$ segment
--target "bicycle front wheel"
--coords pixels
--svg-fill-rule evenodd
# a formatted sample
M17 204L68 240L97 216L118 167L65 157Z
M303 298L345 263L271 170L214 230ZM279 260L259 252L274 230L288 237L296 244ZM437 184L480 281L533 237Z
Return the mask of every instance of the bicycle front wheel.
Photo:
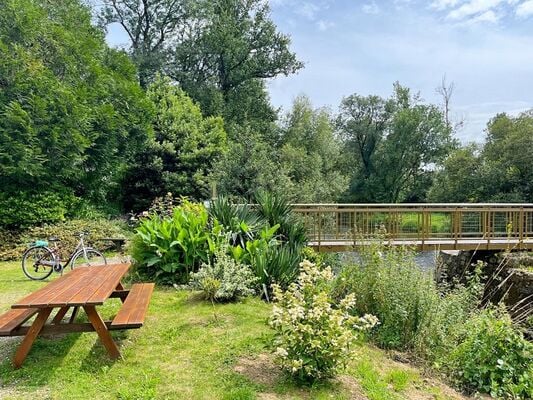
M87 248L89 249L81 250L74 256L70 265L72 269L82 267L94 266L99 265L106 265L107 263L106 258L98 251L91 248Z
M23 255L22 262L22 270L27 277L33 280L42 280L51 275L57 262L55 257L51 250L46 247L38 246L28 248Z

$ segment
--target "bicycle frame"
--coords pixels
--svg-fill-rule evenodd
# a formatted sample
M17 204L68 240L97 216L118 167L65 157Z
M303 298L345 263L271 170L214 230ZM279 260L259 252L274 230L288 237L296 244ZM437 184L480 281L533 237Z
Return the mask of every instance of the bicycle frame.
M84 235L82 234L77 245L74 250L70 253L68 258L64 264L61 264L62 261L57 253L58 248L56 243L55 247L52 251L56 259L57 265L61 268L56 271L62 273L65 268L71 263L76 255L82 250L84 255L87 259L87 252L88 248L84 242Z

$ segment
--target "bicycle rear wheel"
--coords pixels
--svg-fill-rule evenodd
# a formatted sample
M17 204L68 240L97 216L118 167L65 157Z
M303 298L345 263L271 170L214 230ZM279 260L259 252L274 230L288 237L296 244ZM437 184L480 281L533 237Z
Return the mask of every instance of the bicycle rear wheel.
M42 280L51 275L54 269L53 268L57 261L51 250L46 247L40 246L34 246L27 249L23 255L22 262L22 270L27 277L33 280Z
M82 267L94 266L99 265L106 265L107 261L105 257L98 251L89 247L88 249L78 251L75 256L74 256L70 265L72 269Z

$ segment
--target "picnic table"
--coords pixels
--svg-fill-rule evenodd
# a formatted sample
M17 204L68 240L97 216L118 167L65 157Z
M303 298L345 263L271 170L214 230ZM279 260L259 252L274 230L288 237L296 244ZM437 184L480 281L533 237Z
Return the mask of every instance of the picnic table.
M110 333L114 329L127 329L140 328L143 324L154 285L153 283L134 284L130 290L125 289L121 283L122 278L128 270L130 264L112 264L112 265L77 268L25 297L13 305L11 310L0 316L0 336L25 336L16 352L13 361L15 368L20 368L38 335L95 331L112 359L120 358L120 352ZM113 321L104 321L98 313L96 308L110 298L119 298L123 303ZM89 323L76 323L75 318L80 307L85 310ZM68 322L63 322L64 318L70 309L73 309ZM50 323L46 323L55 308L57 312ZM32 325L23 325L35 315Z

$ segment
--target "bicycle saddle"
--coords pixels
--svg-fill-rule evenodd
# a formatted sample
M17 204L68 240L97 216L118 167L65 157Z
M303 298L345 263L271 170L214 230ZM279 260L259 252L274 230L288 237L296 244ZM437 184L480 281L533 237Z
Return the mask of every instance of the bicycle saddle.
M50 242L59 242L62 240L56 237L49 237L48 240Z

